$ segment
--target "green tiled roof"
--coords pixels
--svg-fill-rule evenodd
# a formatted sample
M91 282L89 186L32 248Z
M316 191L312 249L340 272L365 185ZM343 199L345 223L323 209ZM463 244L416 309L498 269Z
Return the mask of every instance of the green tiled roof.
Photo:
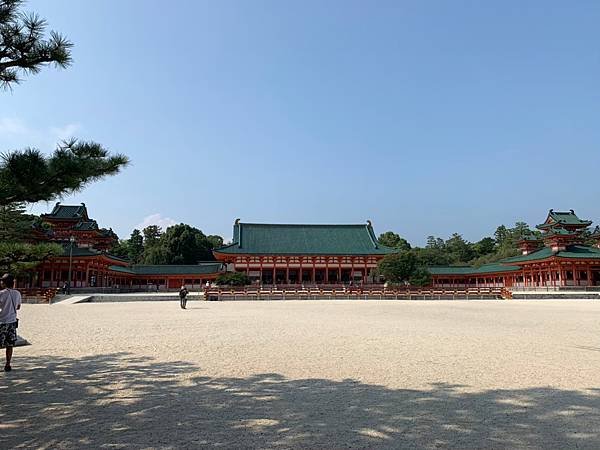
M208 263L201 263L194 265L134 265L130 267L131 273L138 275L186 275L209 274L213 274L222 271L223 266L222 263L216 262L212 262Z
M478 268L466 266L459 267L445 266L429 267L428 270L433 275L476 275L490 273L517 271L521 269L517 263L541 260L554 256L559 258L584 259L600 259L600 249L593 247L581 245L571 245L566 247L566 251L561 251L554 253L550 247L544 247L534 252L524 255L507 258L497 263L485 264Z
M507 258L502 260L502 263L512 263L524 261L528 261L544 259L554 255L551 248L547 247L542 247L541 249L537 250L526 255L520 255L512 257Z
M215 252L229 254L236 254L324 255L383 255L396 252L396 250L383 246L378 243L370 223L358 225L320 225L298 224L266 224L244 223L237 221L234 227L234 243L214 250Z
M577 226L581 227L585 227L591 225L591 221L579 219L573 210L566 212L555 211L551 209L546 220L544 224L537 225L537 229L545 229L553 227L557 225Z
M567 246L565 251L553 252L551 248L546 247L526 255L517 256L505 259L500 262L504 263L509 263L511 264L545 259L554 256L560 258L591 259L600 259L600 249L593 247L582 245L571 245Z
M83 231L97 230L98 228L97 222L92 220L93 221L82 221L77 223L73 228L74 230Z
M593 247L581 245L570 245L572 246L567 246L566 250L558 252L556 256L563 258L579 258L584 259L589 258L596 259L600 259L600 249Z
M101 255L113 260L122 261L126 261L126 260L110 254L88 247L79 247L73 244L72 253L72 257L80 257L99 256ZM63 256L70 256L70 246L67 242L67 244L63 244Z
M43 214L42 217L45 217L57 219L88 219L87 210L85 204L77 205L62 205L58 201L50 214Z
M432 275L475 275L504 272L510 272L520 270L519 266L509 266L497 263L489 263L481 266L477 268L469 266L437 266L427 268Z
M547 233L543 236L545 237L560 236L576 236L577 234L576 232L567 230L561 226L558 226L550 228Z
M108 267L110 268L109 269L116 272L126 273L130 274L134 274L134 272L131 268L122 266L112 265Z

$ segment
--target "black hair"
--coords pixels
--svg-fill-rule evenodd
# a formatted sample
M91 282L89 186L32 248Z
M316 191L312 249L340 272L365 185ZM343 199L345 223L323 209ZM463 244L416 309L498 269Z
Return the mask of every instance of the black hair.
M9 288L13 288L14 284L14 279L13 275L7 273L3 275L0 280L2 281L5 286Z

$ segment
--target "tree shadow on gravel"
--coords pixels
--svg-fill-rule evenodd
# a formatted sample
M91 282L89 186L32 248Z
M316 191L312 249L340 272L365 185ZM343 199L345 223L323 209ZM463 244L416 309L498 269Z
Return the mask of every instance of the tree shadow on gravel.
M185 362L165 363L124 353L117 353L76 359L51 357L19 358L17 370L0 377L0 440L2 448L176 448L199 447L248 448L483 448L600 449L600 391L592 390L587 393L549 388L468 392L468 387L439 384L425 390L391 389L350 380L303 379L291 380L277 374L262 374L245 378L210 378L198 376L201 368Z

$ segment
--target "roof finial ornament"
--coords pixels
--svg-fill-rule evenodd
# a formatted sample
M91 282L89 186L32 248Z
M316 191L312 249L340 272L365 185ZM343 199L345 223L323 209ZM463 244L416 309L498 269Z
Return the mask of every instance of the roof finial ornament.
M240 218L236 218L235 221L235 223L233 224L238 225L240 221Z
M572 214L576 214L575 213L573 209L570 209L570 211Z
M548 211L551 213L553 213L554 210L552 208Z
M368 226L371 227L372 225L372 224L371 220L368 220L366 221Z

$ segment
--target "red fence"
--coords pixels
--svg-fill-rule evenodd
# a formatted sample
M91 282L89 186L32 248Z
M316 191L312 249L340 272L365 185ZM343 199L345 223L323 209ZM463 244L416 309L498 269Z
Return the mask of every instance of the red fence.
M502 288L437 289L418 289L414 288L394 289L372 287L342 288L331 287L323 288L318 287L310 288L262 288L242 287L240 288L211 288L204 291L205 300L292 300L325 299L393 299L402 300L423 299L438 300L469 299L496 299L503 298Z
M18 289L21 294L23 303L50 303L57 293L58 292L57 288L44 289L26 288Z

